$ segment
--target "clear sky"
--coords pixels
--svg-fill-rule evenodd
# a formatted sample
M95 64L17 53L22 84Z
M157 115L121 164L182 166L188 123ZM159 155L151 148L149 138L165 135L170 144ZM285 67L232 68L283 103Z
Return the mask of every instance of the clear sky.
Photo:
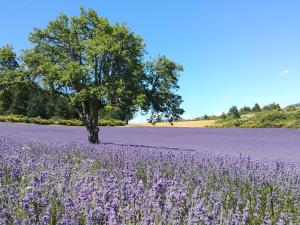
M200 116L204 114L213 114L228 110L230 106L235 105L239 107L246 105L252 105L256 102L262 105L274 102L284 105L300 103L300 1L296 0L225 0L172 0L154 0L150 1L132 0L84 0L42 0L0 0L0 46L8 43L12 44L17 51L29 47L28 34L36 27L44 27L48 22L62 12L70 16L79 14L79 7L93 8L101 15L106 17L112 22L125 22L136 33L143 37L149 56L165 55L183 65L185 69L180 79L180 92L184 100L185 118Z

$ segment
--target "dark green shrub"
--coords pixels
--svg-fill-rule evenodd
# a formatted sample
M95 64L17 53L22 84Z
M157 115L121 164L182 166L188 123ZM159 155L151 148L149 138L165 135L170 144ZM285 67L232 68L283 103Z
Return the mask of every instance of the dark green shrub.
M83 125L81 121L76 119L72 119L66 120L68 119L62 119L55 117L51 119L44 119L40 117L32 117L34 118L27 117L23 117L19 115L0 115L0 122L11 122L30 123L48 125L53 124L71 126L81 126ZM98 122L99 126L123 126L125 125L123 121L119 120L109 119L102 119Z
M215 127L232 127L255 128L280 128L284 127L289 128L300 128L300 108L295 106L294 110L290 109L272 110L267 110L251 114L253 115L242 116L242 118L238 119L228 116L225 118L220 116L214 126Z
M285 122L288 118L288 116L284 113L277 111L273 111L271 112L263 113L258 116L258 119L257 117L259 127L284 127L285 123Z
M58 119L54 120L55 125L56 124L70 126L81 126L83 125L81 121L80 120L72 119L67 120L65 119Z
M98 123L99 126L124 126L124 122L120 120L106 119L100 119Z
M235 106L233 106L229 109L228 116L233 118L236 119L240 118L240 114L238 108Z
M51 121L46 119L42 119L41 117L36 117L32 118L29 118L30 123L45 125L47 125L51 124Z
M280 110L281 108L279 104L273 103L268 105L267 105L262 108L262 110L266 111L275 110Z
M22 117L18 115L9 115L5 116L1 115L0 117L0 121L3 122L23 122Z
M260 112L261 110L261 108L259 104L257 103L255 103L255 104L251 111L254 112Z
M247 106L242 107L239 111L240 113L241 114L246 114L251 112L251 108Z

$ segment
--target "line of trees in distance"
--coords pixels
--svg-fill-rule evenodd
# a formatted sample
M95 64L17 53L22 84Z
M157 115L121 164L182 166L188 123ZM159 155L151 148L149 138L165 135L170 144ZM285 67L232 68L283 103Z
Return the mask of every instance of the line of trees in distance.
M254 103L256 104L252 107L246 106L240 108L240 109L236 106L232 106L227 113L223 112L221 116L215 116L204 115L203 117L199 117L195 119L197 120L202 119L206 120L210 119L214 119L219 117L224 118L224 119L228 117L230 118L234 118L238 119L239 118L243 115L247 114L251 114L266 111L277 110L281 110L281 109L280 105L276 103L272 103L264 106L262 108L258 103Z

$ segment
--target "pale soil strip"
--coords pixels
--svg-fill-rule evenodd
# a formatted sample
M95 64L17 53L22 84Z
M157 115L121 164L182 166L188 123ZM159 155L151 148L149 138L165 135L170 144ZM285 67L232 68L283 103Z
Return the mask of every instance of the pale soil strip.
M173 123L173 127L210 127L214 125L215 121L216 120L200 120L198 121L183 121L175 122ZM170 123L166 122L160 122L155 124L155 127L172 127L172 125ZM127 126L147 126L151 127L154 126L150 123L143 123L141 124L130 124Z

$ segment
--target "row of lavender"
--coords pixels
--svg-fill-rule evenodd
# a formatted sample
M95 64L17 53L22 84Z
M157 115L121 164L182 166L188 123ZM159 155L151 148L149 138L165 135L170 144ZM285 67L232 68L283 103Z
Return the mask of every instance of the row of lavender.
M227 156L215 156L205 153L158 148L134 147L109 144L94 147L89 145L79 146L70 144L63 146L37 143L17 144L4 139L0 139L0 224L300 224L300 174L293 166L280 163L254 161L248 158Z

